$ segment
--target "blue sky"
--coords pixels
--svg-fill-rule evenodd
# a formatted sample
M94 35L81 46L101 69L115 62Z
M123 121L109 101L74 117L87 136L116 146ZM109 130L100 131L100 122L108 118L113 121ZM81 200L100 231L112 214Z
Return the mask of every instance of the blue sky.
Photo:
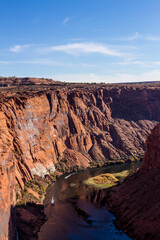
M79 0L0 0L0 76L17 76L21 77L30 76L52 78L56 80L79 82L126 82L145 81L160 80L160 29L159 25L160 21L160 0Z

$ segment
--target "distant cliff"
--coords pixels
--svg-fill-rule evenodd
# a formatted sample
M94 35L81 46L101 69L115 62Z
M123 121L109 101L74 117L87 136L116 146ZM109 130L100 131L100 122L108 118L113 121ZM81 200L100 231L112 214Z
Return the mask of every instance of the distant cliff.
M0 87L18 86L24 85L22 86L29 85L42 85L40 84L47 85L53 85L59 83L61 83L56 81L55 81L51 79L38 78L28 77L23 78L13 77L0 77Z
M103 191L102 197L103 201L107 201L107 204L110 210L115 213L117 219L116 224L121 228L127 232L133 239L138 240L160 240L160 224L159 220L160 212L160 154L160 122L153 130L149 136L146 142L146 150L141 168L137 172L130 176L121 184L105 191L105 194Z
M160 87L147 85L121 85L117 86L103 85L86 85L60 84L55 85L42 86L35 88L34 86L8 87L0 89L0 171L1 202L0 215L2 220L0 223L0 239L7 239L9 217L14 218L14 211L10 216L10 209L13 209L16 201L15 192L15 185L19 186L23 188L25 181L31 180L34 174L44 176L56 169L66 171L93 166L100 166L107 162L117 162L131 160L142 155L144 151L144 144L146 137L158 121L160 121ZM10 226L14 223L10 220Z

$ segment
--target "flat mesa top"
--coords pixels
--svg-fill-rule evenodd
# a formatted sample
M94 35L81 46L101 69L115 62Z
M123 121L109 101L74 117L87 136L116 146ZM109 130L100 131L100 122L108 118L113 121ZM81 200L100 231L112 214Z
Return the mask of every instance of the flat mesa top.
M92 91L102 89L111 90L118 89L130 89L134 90L141 89L160 89L160 81L147 82L121 83L116 83L112 84L108 83L76 83L76 79L74 83L56 81L51 79L42 78L24 77L26 78L12 77L0 77L0 94L2 98L5 98L12 97L18 94L18 95L22 96L26 95L29 96L35 94L39 94L43 92L48 92L53 90L60 91L79 91L83 90L88 91Z

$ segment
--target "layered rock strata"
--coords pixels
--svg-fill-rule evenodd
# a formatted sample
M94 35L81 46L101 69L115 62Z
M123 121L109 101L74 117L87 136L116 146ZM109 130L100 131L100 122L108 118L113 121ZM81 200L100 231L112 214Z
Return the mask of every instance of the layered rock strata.
M82 88L75 88L71 86L55 87L51 87L46 90L42 87L38 90L25 88L20 90L16 88L0 90L0 161L0 185L1 189L0 193L2 206L0 209L1 222L0 223L0 239L8 239L8 235L12 231L7 231L9 222L14 223L9 219L11 209L14 209L15 201L15 186L16 184L23 188L25 181L31 180L34 174L44 176L54 171L57 166L68 170L80 167L85 168L92 165L94 166L101 165L108 161L113 162L127 159L132 156L134 158L143 154L144 148L144 142L147 136L160 118L160 111L158 107L160 102L160 89L158 86L154 87L134 87L130 86L110 87L101 87L97 85L90 89L90 86Z

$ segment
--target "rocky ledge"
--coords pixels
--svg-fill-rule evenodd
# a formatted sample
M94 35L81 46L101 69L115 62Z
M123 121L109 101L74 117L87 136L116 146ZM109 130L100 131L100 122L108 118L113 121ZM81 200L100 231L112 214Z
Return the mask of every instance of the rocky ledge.
M117 219L116 221L116 225L125 231L130 236L135 240L160 240L160 186L160 127L160 122L153 130L149 136L146 142L146 150L142 165L140 169L137 169L137 172L126 178L124 182L103 192L102 197L103 201L107 202L108 207L115 215Z

